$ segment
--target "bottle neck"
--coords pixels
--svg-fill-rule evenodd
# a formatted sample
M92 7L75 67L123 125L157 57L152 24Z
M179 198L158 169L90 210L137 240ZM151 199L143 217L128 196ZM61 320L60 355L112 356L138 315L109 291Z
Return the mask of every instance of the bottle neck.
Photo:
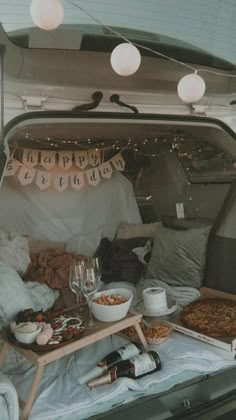
M109 384L113 382L117 379L116 370L117 369L111 369L111 370L102 376L93 380L92 380L87 384L89 388L91 388L102 385Z
M100 364L92 369L88 372L81 376L80 376L78 380L80 385L82 385L89 382L91 380L98 377L104 373L107 369L106 365L104 364Z

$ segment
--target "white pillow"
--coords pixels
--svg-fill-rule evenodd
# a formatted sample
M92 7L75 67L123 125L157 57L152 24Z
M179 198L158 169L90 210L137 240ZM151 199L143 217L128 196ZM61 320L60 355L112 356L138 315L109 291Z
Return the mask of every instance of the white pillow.
M0 326L9 323L16 315L20 311L28 308L32 308L33 305L32 296L30 292L21 278L16 271L12 268L0 262Z
M47 285L34 282L29 282L25 283L13 268L12 268L0 263L0 327L10 322L20 311L31 308L36 311L39 310L46 310L52 307L60 293L56 290L50 289Z
M29 281L25 283L25 284L32 297L32 308L36 311L42 310L45 311L51 308L60 294L58 290L49 288L46 284L41 284L37 282L33 282Z
M0 260L3 264L7 264L8 266L13 268L21 275L25 273L30 262L29 248L28 243L28 239L22 236L17 233L8 233L0 230Z

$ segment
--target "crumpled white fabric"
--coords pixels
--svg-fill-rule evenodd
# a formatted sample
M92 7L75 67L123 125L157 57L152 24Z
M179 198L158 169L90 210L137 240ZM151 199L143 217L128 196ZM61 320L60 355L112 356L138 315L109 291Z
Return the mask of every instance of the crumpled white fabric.
M23 310L31 308L36 311L41 309L46 310L52 307L59 294L57 290L50 289L47 285L33 282L24 282L15 270L7 265L0 263L0 329L8 324L13 320L17 313ZM12 371L24 371L28 369L30 364L23 356L12 348L10 348L8 352L1 371L3 371L8 373ZM2 346L2 340L0 336L0 351ZM0 420L1 420L1 411L0 413Z
M147 261L145 260L145 256L149 253L150 253L152 249L152 244L153 242L150 238L145 245L144 247L137 247L133 249L132 248L132 252L136 254L140 262L141 262L146 265L147 265Z
M16 315L19 311L29 308L33 308L33 301L32 296L22 279L19 275L14 268L0 262L0 329L2 323L5 324L12 320Z
M59 296L59 290L49 288L46 284L42 284L35 282L27 281L25 285L28 291L31 295L33 303L33 309L36 311L41 310L45 311L51 308L54 304L56 300Z
M21 275L25 273L30 262L30 256L29 252L28 239L22 236L15 232L8 232L0 231L0 262L9 266L13 268Z
M11 382L7 377L7 376L0 372L0 419L5 420L18 420L19 418L19 411L18 398L17 393L15 388Z

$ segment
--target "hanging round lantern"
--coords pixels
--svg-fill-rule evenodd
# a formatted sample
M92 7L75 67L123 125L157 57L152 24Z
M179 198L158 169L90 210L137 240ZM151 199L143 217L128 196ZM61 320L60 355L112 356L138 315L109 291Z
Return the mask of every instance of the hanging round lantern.
M30 10L32 19L35 24L42 29L47 30L52 30L57 28L62 22L64 15L64 10L60 0L32 0Z
M128 76L134 74L138 69L140 65L141 61L141 56L139 51L135 46L130 43L123 43L115 47L111 55L111 65L114 71L118 74L122 76Z
M191 74L185 76L179 81L177 89L178 95L183 102L187 103L194 103L200 100L203 96L205 92L206 87L205 82L202 77L195 73Z

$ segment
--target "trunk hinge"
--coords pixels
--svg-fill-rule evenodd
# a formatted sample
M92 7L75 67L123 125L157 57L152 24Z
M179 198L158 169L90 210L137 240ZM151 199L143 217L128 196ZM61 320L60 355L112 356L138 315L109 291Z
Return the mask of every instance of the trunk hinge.
M200 104L194 104L190 105L192 106L192 113L195 114L202 114L206 115L206 110L208 109L208 105Z
M27 111L30 109L35 109L45 110L45 102L46 102L48 98L46 97L31 96L27 96L21 95L22 103L23 101L24 110Z

